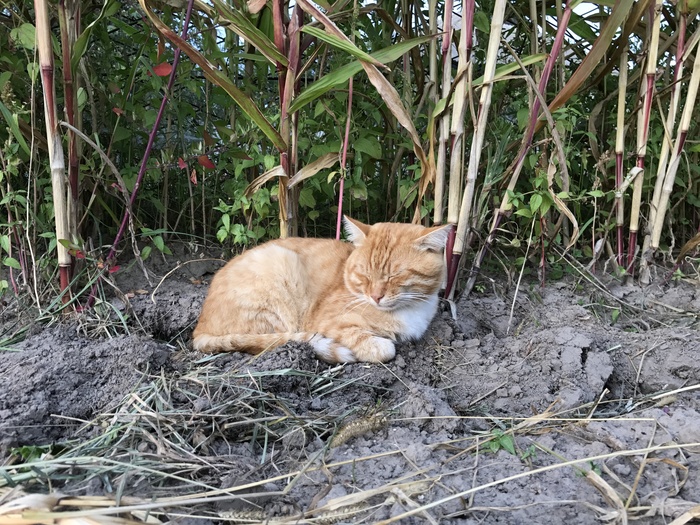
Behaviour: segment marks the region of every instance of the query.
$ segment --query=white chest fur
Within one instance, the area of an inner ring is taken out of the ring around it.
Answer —
[[[439,299],[437,296],[430,296],[427,300],[421,301],[414,305],[394,312],[394,316],[403,327],[397,334],[401,340],[414,340],[419,338],[425,333],[437,310]]]

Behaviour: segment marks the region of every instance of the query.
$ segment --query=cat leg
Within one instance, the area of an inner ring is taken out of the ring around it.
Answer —
[[[361,340],[353,346],[352,351],[357,361],[379,363],[384,363],[389,361],[395,357],[395,345],[393,341],[386,338],[375,336],[371,336]]]
[[[352,333],[339,334],[335,337],[325,337],[319,334],[312,337],[309,341],[319,359],[331,363],[342,363],[365,362],[382,363],[393,359],[395,355],[395,343],[389,339],[358,332]]]
[[[258,354],[275,348],[289,341],[307,342],[316,335],[312,333],[300,332],[287,332],[284,333],[246,334],[228,334],[220,336],[207,334],[199,334],[193,338],[193,349],[206,353],[237,352],[244,352],[252,354]]]

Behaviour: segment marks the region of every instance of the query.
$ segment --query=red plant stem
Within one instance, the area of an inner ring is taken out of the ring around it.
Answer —
[[[147,164],[153,146],[160,122],[163,116],[165,108],[168,102],[168,97],[171,92],[175,81],[177,68],[181,51],[178,47],[174,53],[173,65],[165,92],[158,112],[147,142],[142,161],[130,198],[130,208],[125,209],[120,227],[109,251],[102,273],[106,272],[113,265],[118,246],[124,234],[129,218],[129,209],[133,209],[134,203],[147,168]],[[193,0],[188,0],[186,14],[182,31],[181,38],[186,39],[193,6]],[[94,304],[96,288],[96,284],[92,287],[87,306],[90,307]],[[63,283],[63,274],[61,277]]]
[[[471,52],[473,45],[473,27],[475,8],[475,0],[467,0],[465,4],[465,8],[463,29],[468,31],[466,39],[466,56],[467,60],[470,60]]]
[[[283,8],[282,4],[284,0],[272,0],[273,20],[274,42],[279,52],[286,56],[284,32]],[[285,69],[279,61],[277,64],[279,94],[280,100],[284,102],[284,94],[286,75],[286,67]]]
[[[351,121],[352,105],[353,91],[354,77],[349,78],[347,115],[341,163],[343,173],[340,179],[339,187],[338,208],[336,227],[336,240],[340,239],[343,211],[343,200],[345,173]]]
[[[637,238],[638,232],[630,230],[628,243],[627,265],[626,272],[630,274],[634,272],[635,255],[637,243]],[[641,180],[638,182],[641,183]]]
[[[447,281],[445,291],[445,297],[450,299],[455,281],[457,271],[462,254],[453,252],[456,235],[456,223],[452,228],[448,237],[446,252],[447,274]],[[467,0],[464,5],[464,22],[462,28],[463,31],[467,31],[466,36],[466,60],[470,61],[472,46],[473,48],[473,27],[475,7],[475,0]],[[452,155],[457,155],[460,153],[454,151],[455,136],[451,135],[450,151]],[[443,60],[447,60],[447,53],[450,48],[445,49],[443,40]],[[435,205],[441,205],[441,203],[436,202]],[[451,1],[450,3],[450,13],[451,11]]]
[[[561,19],[558,23],[558,27],[556,37],[544,68],[542,74],[538,88],[541,94],[546,98],[546,88],[557,59],[563,45],[567,27],[572,13],[570,2],[567,0],[566,7]],[[522,148],[518,162],[519,165],[523,162],[533,138],[539,114],[539,110],[541,106],[539,97],[536,97],[530,115],[530,119],[527,132],[526,147]]]
[[[448,298],[449,294],[453,287],[461,255],[453,253],[456,236],[456,227],[453,225],[450,230],[448,236],[445,251],[445,256],[447,264],[447,277],[445,291],[445,297]]]

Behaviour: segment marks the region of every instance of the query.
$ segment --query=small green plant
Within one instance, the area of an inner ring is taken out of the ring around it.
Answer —
[[[529,446],[520,454],[520,459],[524,461],[527,460],[536,459],[537,457],[537,450],[534,444]]]
[[[672,276],[672,281],[676,282],[680,282],[682,279],[686,277],[685,273],[679,268],[674,271],[674,272]]]
[[[611,324],[616,324],[617,320],[618,321],[621,311],[619,308],[614,308],[611,315]]]
[[[146,260],[152,252],[153,247],[163,254],[172,255],[171,250],[167,247],[163,238],[164,230],[154,230],[144,227],[141,230],[143,237],[147,238],[151,243],[143,248],[141,251],[141,259]]]
[[[25,445],[10,450],[11,455],[21,458],[23,462],[28,463],[42,459],[47,454],[53,454],[53,449],[52,445],[37,446],[33,445]]]
[[[515,444],[514,440],[511,434],[508,434],[499,429],[494,429],[491,433],[491,438],[487,445],[488,449],[493,453],[497,453],[501,450],[505,450],[512,455],[516,455]]]

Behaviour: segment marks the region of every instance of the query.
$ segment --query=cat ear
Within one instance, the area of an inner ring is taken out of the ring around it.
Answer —
[[[357,247],[361,245],[369,231],[370,226],[364,224],[345,215],[344,216],[344,230],[349,240]]]
[[[438,252],[442,252],[445,248],[448,237],[453,225],[449,224],[447,225],[434,227],[428,229],[428,233],[418,238],[415,244],[418,249],[422,250]]]

